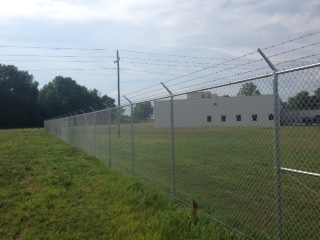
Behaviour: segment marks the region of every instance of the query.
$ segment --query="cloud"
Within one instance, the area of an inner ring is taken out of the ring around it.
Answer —
[[[86,21],[96,21],[107,20],[132,23],[136,24],[143,23],[149,19],[154,17],[157,12],[161,11],[169,1],[136,0],[134,1],[126,0],[108,1],[110,0],[86,1],[60,0],[41,1],[43,0],[29,0],[27,1],[15,0],[6,1],[2,4],[2,8],[0,10],[1,18],[38,18],[85,22]]]
[[[130,56],[143,58],[143,55],[121,51],[125,49],[146,52],[157,52],[170,54],[223,59],[237,57],[277,43],[296,38],[310,32],[320,31],[320,4],[318,0],[307,0],[302,3],[297,0],[270,1],[247,0],[199,0],[96,0],[92,1],[84,0],[0,0],[1,4],[0,13],[1,45],[12,45],[50,47],[97,48],[112,49],[102,54],[115,56],[115,50],[120,48],[120,57]],[[62,71],[34,72],[37,81],[42,85],[52,80],[55,76],[60,74],[71,77],[90,88],[96,88],[104,93],[108,90],[114,97],[116,86],[116,71]],[[45,69],[114,67],[113,59],[106,59],[101,63],[64,63],[30,62],[8,62],[16,65],[22,69]],[[132,73],[121,71],[122,82],[124,86],[132,91],[171,78],[162,76]],[[121,67],[157,72],[173,73],[182,75],[195,70],[188,68],[166,68],[162,66],[130,64],[122,62]],[[7,54],[18,53],[52,55],[70,54],[74,55],[96,55],[96,52],[82,52],[38,50],[14,49],[7,49]],[[154,57],[160,59],[159,55],[144,55],[144,58]],[[160,57],[165,61],[173,58],[165,57]],[[308,40],[307,38],[300,41],[305,44]],[[296,40],[294,44],[299,46],[300,42]],[[259,55],[255,55],[251,58],[257,59]],[[278,48],[278,52],[287,50]],[[268,56],[274,54],[268,50]],[[178,58],[173,60],[184,60]]]

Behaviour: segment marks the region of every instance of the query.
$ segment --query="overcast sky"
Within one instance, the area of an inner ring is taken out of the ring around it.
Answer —
[[[199,70],[224,61],[254,52],[259,48],[264,48],[320,31],[320,0],[276,0],[259,1],[251,0],[132,0],[9,0],[0,0],[0,63],[16,65],[20,70],[28,70],[39,83],[40,88],[59,75],[72,78],[90,89],[96,88],[104,94],[116,98],[117,91],[116,58],[116,50],[119,49],[121,73],[121,94],[127,94],[134,99],[138,97],[131,93],[150,86],[158,85],[161,89],[160,81],[184,85],[183,81],[190,81],[195,86],[199,81],[191,79],[201,76],[194,73],[185,79],[171,80],[182,75]],[[283,45],[277,48],[265,49],[268,55],[280,53],[286,49],[298,48],[304,45],[313,45],[293,57],[304,56],[319,50],[320,34],[316,34]],[[283,55],[274,61],[285,61],[294,55]],[[260,58],[260,54],[250,54],[247,59],[254,60]],[[218,78],[205,77],[205,83]],[[303,59],[307,61],[314,61],[314,59]],[[209,71],[202,71],[203,76]],[[144,95],[143,91],[137,95]],[[161,91],[156,88],[154,92]]]

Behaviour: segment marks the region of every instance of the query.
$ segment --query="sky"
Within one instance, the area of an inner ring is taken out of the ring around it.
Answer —
[[[121,93],[133,101],[159,96],[167,91],[159,83],[163,82],[175,93],[211,86],[227,81],[233,81],[271,71],[256,50],[260,47],[280,68],[287,68],[319,61],[320,23],[320,2],[316,0],[284,0],[280,1],[236,0],[121,0],[114,1],[105,0],[0,0],[0,64],[15,65],[20,70],[28,71],[39,84],[40,89],[57,76],[70,77],[90,89],[96,89],[107,95],[117,99],[117,65],[114,63],[118,49],[120,57],[120,79]],[[126,103],[125,99],[121,96],[121,103]]]

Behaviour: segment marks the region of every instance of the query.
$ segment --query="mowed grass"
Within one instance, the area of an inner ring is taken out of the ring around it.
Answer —
[[[135,180],[108,167],[102,162],[93,157],[89,157],[82,151],[71,146],[40,129],[31,130],[12,130],[0,131],[0,239],[134,239],[244,239],[243,237],[230,232],[211,221],[200,212],[197,225],[192,225],[190,219],[190,209],[176,205],[170,198],[144,186]],[[99,152],[101,158],[107,160],[108,155],[104,154],[105,146],[100,146],[95,151]],[[91,144],[90,138],[87,142]]]
[[[176,197],[180,200],[189,203],[193,198],[197,200],[201,209],[216,219],[252,237],[259,239],[276,238],[277,232],[276,192],[273,129],[266,127],[209,127],[204,128],[175,128],[175,159]],[[140,179],[172,195],[173,191],[173,179],[171,155],[171,134],[170,129],[162,128],[154,128],[152,123],[134,124],[134,169],[132,161],[131,125],[121,125],[121,137],[117,136],[116,126],[111,127],[111,159],[109,159],[109,132],[106,126],[87,127],[87,142],[94,142],[95,132],[98,140],[95,152],[105,151],[104,161],[116,168]],[[283,233],[284,239],[317,239],[320,234],[320,210],[319,206],[320,178],[290,173],[282,173],[282,211]],[[318,126],[309,127],[303,126],[281,127],[280,134],[281,138],[280,143],[281,167],[320,173],[320,146],[319,142],[320,130]],[[69,136],[73,142],[84,133],[80,130],[77,135]],[[93,147],[86,144],[87,150],[92,153]]]

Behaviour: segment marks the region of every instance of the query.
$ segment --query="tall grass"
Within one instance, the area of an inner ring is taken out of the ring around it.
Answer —
[[[103,163],[79,150],[70,146],[40,129],[32,130],[14,130],[0,131],[0,239],[126,239],[244,239],[243,237],[227,230],[211,221],[200,213],[199,220],[196,225],[191,224],[190,217],[190,210],[176,205],[169,198],[114,170],[109,168]]]
[[[276,213],[275,172],[273,133],[273,129],[266,127],[209,127],[204,128],[175,128],[175,156],[176,162],[175,169],[177,197],[183,201],[190,202],[194,197],[199,203],[200,208],[218,220],[251,236],[261,239],[276,238]],[[302,239],[306,237],[310,239],[318,239],[320,224],[319,218],[320,212],[318,195],[320,188],[319,178],[288,173],[282,173],[283,230],[285,239]],[[154,128],[151,122],[134,125],[134,142],[135,176],[140,179],[170,194],[173,190],[173,180],[171,156],[171,140],[170,129],[164,128]],[[320,172],[320,166],[319,127],[294,126],[296,127],[281,127],[281,166],[305,171]],[[121,128],[121,137],[117,136],[116,126],[112,126],[111,132],[112,146],[112,153],[111,162],[112,166],[131,175],[132,173],[130,125],[123,124]],[[100,136],[100,144],[108,144],[108,131]],[[93,128],[87,127],[90,139],[94,137]],[[97,132],[105,131],[106,126],[98,126]],[[111,159],[105,158],[106,163]],[[105,147],[107,154],[109,148]]]

